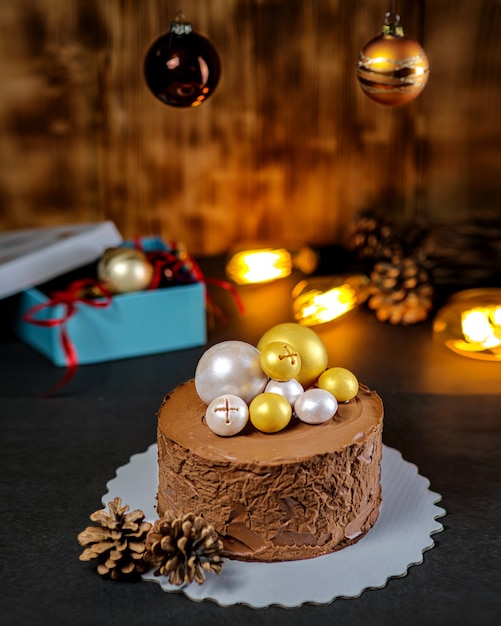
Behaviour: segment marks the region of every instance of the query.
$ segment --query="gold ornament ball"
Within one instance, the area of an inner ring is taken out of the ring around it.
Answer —
[[[257,345],[258,350],[262,352],[267,344],[278,341],[294,346],[301,358],[301,367],[295,379],[305,388],[314,384],[321,373],[326,369],[328,360],[327,349],[318,335],[310,328],[294,323],[283,323],[273,327],[264,333]]]
[[[97,272],[98,279],[108,291],[114,294],[132,292],[146,289],[152,281],[154,270],[152,265],[145,254],[141,251],[133,248],[119,247],[106,250],[98,263]]]
[[[285,342],[272,342],[264,346],[260,354],[260,362],[262,370],[268,377],[281,382],[287,381],[297,377],[301,368],[301,357],[295,348]]]
[[[360,54],[357,66],[357,76],[360,86],[367,97],[381,105],[392,106],[401,106],[415,99],[423,90],[427,83],[429,75],[429,64],[427,56],[420,44],[414,40],[403,35],[381,34],[370,41],[365,45]]]
[[[321,389],[327,390],[335,397],[338,402],[345,402],[352,399],[357,395],[359,388],[359,384],[357,378],[350,370],[340,367],[335,367],[325,370],[318,379],[317,386]]]
[[[289,402],[284,396],[275,393],[265,392],[255,397],[251,402],[249,406],[249,414],[250,420],[256,429],[266,433],[272,433],[280,431],[287,426],[291,419],[292,413],[292,408]]]

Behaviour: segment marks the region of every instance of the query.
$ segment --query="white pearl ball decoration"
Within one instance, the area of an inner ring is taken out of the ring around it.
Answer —
[[[297,399],[294,406],[294,410],[297,416],[300,420],[309,424],[319,424],[327,421],[333,417],[337,411],[338,407],[338,403],[335,397],[329,392],[322,389],[314,388],[306,391]]]
[[[230,394],[221,395],[216,398],[208,405],[205,415],[206,423],[211,430],[218,435],[223,437],[235,435],[241,431],[247,424],[249,417],[249,410],[247,405],[240,397]]]
[[[195,373],[195,385],[197,393],[203,402],[208,405],[220,395],[231,394],[239,397],[248,405],[254,397],[263,392],[268,380],[260,365],[260,353],[257,348],[248,343],[240,341],[225,341],[214,345],[204,353],[198,363]]]
[[[295,378],[287,381],[278,381],[273,379],[270,380],[265,388],[265,392],[275,393],[283,396],[288,400],[292,407],[294,407],[296,401],[299,396],[304,393],[304,388]]]

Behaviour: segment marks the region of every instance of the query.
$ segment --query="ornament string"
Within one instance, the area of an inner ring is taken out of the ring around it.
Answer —
[[[33,306],[23,315],[23,321],[42,327],[60,327],[60,340],[65,358],[67,369],[63,378],[51,389],[40,396],[45,397],[52,395],[66,385],[74,376],[78,367],[78,356],[77,351],[69,335],[66,323],[77,312],[79,303],[98,308],[104,308],[111,305],[112,296],[99,282],[93,279],[82,279],[72,282],[66,290],[56,291],[52,293],[47,301]],[[39,312],[60,305],[64,307],[62,316],[46,319],[40,319],[36,317]]]

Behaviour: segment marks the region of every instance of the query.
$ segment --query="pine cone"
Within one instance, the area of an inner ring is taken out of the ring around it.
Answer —
[[[103,509],[94,512],[90,517],[91,521],[99,522],[100,526],[89,526],[77,536],[81,546],[88,546],[78,558],[83,561],[89,561],[97,557],[98,561],[97,571],[100,575],[108,576],[113,579],[135,577],[148,569],[144,559],[146,536],[152,525],[144,520],[144,514],[140,509],[127,513],[129,506],[122,507],[121,498],[116,498],[108,504],[109,514]]]
[[[205,579],[205,572],[220,573],[222,566],[222,559],[221,554],[223,547],[222,543],[213,527],[207,524],[201,516],[196,516],[192,513],[188,514],[182,514],[178,517],[167,511],[163,517],[155,522],[147,537],[145,560],[156,568],[155,575],[162,575],[167,576],[171,584],[178,585],[195,581],[201,585]]]
[[[348,248],[356,253],[362,259],[390,259],[399,249],[394,230],[392,226],[382,218],[376,216],[371,213],[366,213],[359,217],[351,234],[348,239]]]
[[[429,250],[430,230],[420,222],[410,222],[399,227],[381,217],[376,216],[369,212],[360,216],[355,224],[354,229],[348,240],[348,247],[362,259],[370,259],[374,261],[386,260],[396,263],[407,257],[418,259],[425,266]]]
[[[428,272],[414,258],[405,258],[394,263],[390,262],[380,262],[375,264],[371,277],[372,282],[371,295],[368,302],[369,308],[374,310],[379,321],[388,321],[393,324],[411,324],[424,321],[427,317],[432,308],[434,290],[429,280]]]

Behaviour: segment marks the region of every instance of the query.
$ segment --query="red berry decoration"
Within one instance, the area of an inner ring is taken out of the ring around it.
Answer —
[[[221,71],[221,64],[217,51],[211,42],[205,37],[194,32],[191,25],[185,21],[184,14],[180,11],[171,25],[169,32],[162,35],[153,42],[146,55],[144,63],[144,74],[147,85],[154,95],[165,104],[175,107],[196,107],[202,104],[213,92],[219,82]]]

